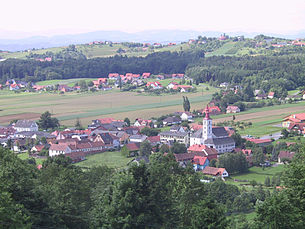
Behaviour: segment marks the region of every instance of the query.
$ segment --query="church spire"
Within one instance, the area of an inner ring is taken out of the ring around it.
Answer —
[[[205,109],[205,118],[203,119],[211,119],[210,117],[209,110],[208,104]]]

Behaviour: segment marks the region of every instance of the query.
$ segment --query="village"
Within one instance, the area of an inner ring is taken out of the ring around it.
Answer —
[[[41,162],[48,157],[55,157],[61,155],[68,157],[76,164],[86,160],[89,156],[109,152],[118,152],[128,159],[129,163],[149,163],[149,156],[156,152],[161,152],[165,155],[172,153],[179,166],[185,167],[192,164],[194,170],[202,173],[209,183],[212,177],[220,177],[225,180],[229,176],[231,171],[238,174],[239,168],[231,168],[219,167],[218,159],[227,154],[237,154],[241,155],[240,161],[244,159],[247,167],[257,166],[262,167],[274,166],[291,161],[295,153],[295,142],[282,141],[288,136],[305,136],[305,113],[294,114],[284,117],[281,125],[283,129],[277,139],[282,140],[275,143],[273,137],[262,139],[249,136],[240,136],[232,126],[214,125],[211,116],[221,114],[221,109],[211,102],[205,108],[192,113],[188,111],[179,111],[154,119],[146,119],[138,118],[132,123],[127,117],[123,120],[117,120],[110,117],[93,120],[87,128],[78,127],[68,128],[63,130],[47,131],[39,126],[37,122],[30,120],[13,120],[9,126],[1,126],[0,131],[0,141],[3,147],[7,147],[17,154],[26,154],[31,158]],[[240,109],[236,106],[231,105],[226,108],[226,113],[239,113]],[[118,77],[117,74],[112,74],[110,78]],[[42,164],[37,164],[37,168],[41,168]],[[193,120],[199,120],[198,124]]]

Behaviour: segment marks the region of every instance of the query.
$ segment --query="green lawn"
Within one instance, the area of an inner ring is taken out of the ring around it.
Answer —
[[[250,180],[254,180],[258,183],[264,183],[266,177],[269,176],[270,178],[271,179],[274,175],[283,171],[285,167],[285,165],[279,165],[275,167],[268,167],[264,169],[261,167],[252,167],[250,168],[248,173],[235,175],[230,176],[230,177],[226,182],[237,185],[240,184],[249,184],[249,182],[234,182],[233,179],[245,180],[252,181]]]
[[[87,156],[85,161],[80,162],[75,164],[75,165],[83,167],[89,167],[100,166],[105,165],[112,168],[119,168],[126,167],[128,162],[129,162],[134,158],[127,158],[120,153],[122,152],[116,151],[112,152],[106,152],[93,155]]]
[[[282,120],[282,118],[278,118],[280,119],[274,119],[266,121],[256,122],[252,122],[252,126],[248,128],[241,130],[238,131],[240,135],[250,135],[258,137],[271,134],[278,132],[279,132],[283,129],[281,127],[277,127],[273,125],[280,123]]]
[[[21,160],[25,160],[29,158],[29,154],[27,153],[20,153],[17,155]],[[45,159],[37,158],[35,158],[36,164],[38,165],[44,163],[42,162],[46,160]]]
[[[52,80],[40,81],[35,84],[40,85],[52,85],[61,84],[65,84],[72,87],[75,83],[80,81],[81,80],[85,80],[87,83],[91,81],[96,80],[95,78],[74,78],[74,79],[58,80]]]

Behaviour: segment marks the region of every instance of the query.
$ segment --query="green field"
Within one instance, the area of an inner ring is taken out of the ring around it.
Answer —
[[[44,86],[51,85],[57,85],[55,84],[67,85],[71,87],[75,85],[74,84],[82,80],[85,80],[86,82],[87,83],[91,81],[96,80],[96,78],[73,78],[75,79],[59,80],[52,80],[40,81],[35,84]]]
[[[271,178],[270,179],[276,174],[280,173],[284,171],[285,165],[282,165],[282,164],[275,167],[267,167],[263,169],[262,167],[252,167],[250,168],[248,173],[235,175],[230,176],[230,178],[226,180],[226,182],[237,185],[242,184],[249,184],[250,181],[254,180],[258,183],[264,184],[265,178],[269,176]],[[243,180],[248,180],[248,182],[234,182],[234,179]]]
[[[133,92],[120,92],[117,88],[110,91],[104,91],[79,93],[73,92],[63,94],[43,92],[39,93],[26,93],[28,92],[15,93],[11,91],[5,90],[0,91],[0,124],[7,124],[14,119],[31,119],[38,120],[41,113],[48,110],[64,124],[69,126],[74,125],[76,119],[79,118],[83,125],[87,125],[94,119],[108,116],[119,119],[123,119],[128,116],[132,122],[135,118],[148,118],[155,117],[183,110],[182,103],[182,96],[187,95],[191,104],[191,109],[196,109],[203,108],[206,103],[211,99],[211,96],[217,89],[211,87],[209,91],[204,90],[193,93],[179,93],[173,94],[151,95]],[[44,81],[40,84],[48,84],[59,83],[59,81]],[[73,83],[68,80],[64,83]]]
[[[29,158],[29,154],[27,153],[19,153],[17,156],[22,160],[30,159]],[[42,164],[45,159],[38,158],[34,158],[36,162],[37,165]]]
[[[85,161],[80,162],[75,164],[76,165],[82,167],[90,168],[96,166],[107,166],[111,168],[121,168],[126,167],[128,162],[129,162],[134,158],[127,158],[120,153],[122,152],[116,151],[112,152],[106,152],[93,155],[87,156]]]

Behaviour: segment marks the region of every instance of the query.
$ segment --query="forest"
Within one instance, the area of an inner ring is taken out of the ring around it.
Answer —
[[[0,223],[2,228],[304,228],[305,217],[303,213],[304,208],[305,153],[299,153],[287,167],[283,175],[283,184],[282,189],[266,190],[260,186],[247,189],[224,183],[220,178],[210,183],[201,182],[200,173],[195,173],[192,166],[180,167],[171,154],[165,156],[159,153],[151,155],[149,164],[131,165],[127,168],[119,171],[105,167],[85,168],[74,166],[69,159],[62,156],[50,158],[44,162],[41,169],[37,169],[34,161],[30,159],[23,161],[7,149],[0,148]],[[253,222],[248,222],[242,218],[233,218],[232,214],[247,212],[255,208],[256,216]]]

